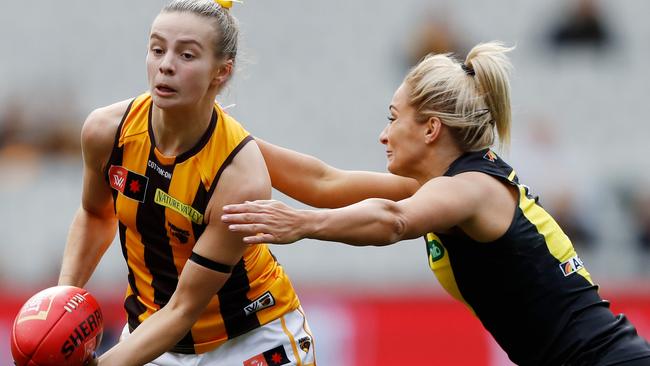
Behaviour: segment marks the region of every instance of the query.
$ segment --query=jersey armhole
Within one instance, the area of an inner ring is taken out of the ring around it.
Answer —
[[[108,179],[108,172],[112,163],[114,162],[117,157],[118,153],[118,146],[123,127],[124,124],[129,114],[131,109],[134,102],[137,98],[133,98],[127,107],[117,128],[115,135],[114,141],[113,148],[109,157],[103,170],[105,178]]]
[[[208,193],[206,202],[209,202],[215,190],[219,180],[223,172],[230,164],[239,151],[249,142],[255,139],[250,135],[248,135],[232,150],[228,156],[224,161],[217,172],[212,183]]]

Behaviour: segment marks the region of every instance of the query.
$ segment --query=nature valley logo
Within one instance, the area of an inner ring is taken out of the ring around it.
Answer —
[[[191,206],[186,204],[171,196],[159,188],[156,191],[154,202],[163,206],[169,208],[173,210],[197,224],[203,224],[203,215]]]
[[[429,233],[426,235],[427,251],[431,262],[435,262],[443,258],[445,250],[443,245],[440,243],[440,239],[433,233]]]

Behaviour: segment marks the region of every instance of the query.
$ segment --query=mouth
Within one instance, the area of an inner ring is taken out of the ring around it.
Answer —
[[[166,84],[157,84],[154,89],[157,94],[163,96],[167,96],[173,94],[177,92],[177,90],[173,88]]]

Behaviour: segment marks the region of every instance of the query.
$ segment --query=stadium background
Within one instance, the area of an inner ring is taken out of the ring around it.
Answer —
[[[384,124],[391,95],[420,49],[459,51],[463,55],[476,42],[497,39],[518,47],[511,55],[515,68],[512,80],[514,113],[513,146],[504,156],[518,169],[520,178],[542,196],[542,203],[573,233],[578,251],[615,310],[626,312],[645,337],[650,339],[650,200],[647,189],[650,180],[647,101],[650,91],[647,61],[650,54],[650,3],[644,0],[596,1],[592,21],[586,22],[573,9],[592,1],[524,0],[471,1],[379,0],[281,1],[249,0],[233,9],[242,26],[241,58],[235,79],[219,99],[257,137],[316,156],[339,168],[385,171],[384,150],[376,138]],[[147,88],[144,64],[148,28],[164,1],[93,1],[71,0],[62,2],[3,2],[0,6],[0,39],[3,45],[0,60],[0,229],[0,364],[10,364],[9,327],[20,304],[35,291],[55,284],[68,226],[80,200],[81,166],[78,138],[82,121],[93,108],[134,96]],[[315,334],[320,366],[373,365],[508,365],[502,353],[467,310],[446,295],[428,269],[422,240],[414,240],[386,248],[354,248],[338,244],[308,241],[292,246],[271,248],[297,285]],[[112,245],[87,288],[98,296],[110,322],[104,344],[108,347],[122,323],[121,302],[126,276],[118,245]]]

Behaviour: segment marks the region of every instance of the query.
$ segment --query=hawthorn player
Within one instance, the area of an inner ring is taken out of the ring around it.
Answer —
[[[230,233],[219,218],[223,204],[271,197],[271,184],[261,153],[247,131],[215,103],[215,98],[232,74],[237,51],[238,23],[225,7],[208,0],[175,0],[163,9],[152,24],[147,57],[147,67],[150,91],[135,98],[98,109],[87,118],[82,131],[84,170],[82,205],[73,222],[65,251],[59,283],[84,286],[119,227],[122,249],[128,268],[128,287],[124,304],[129,319],[123,335],[129,342],[121,342],[98,359],[100,365],[141,365],[156,359],[156,365],[195,365],[199,364],[254,365],[256,360],[264,359],[268,365],[315,365],[313,341],[298,299],[287,276],[266,246],[241,246],[242,235]]]

